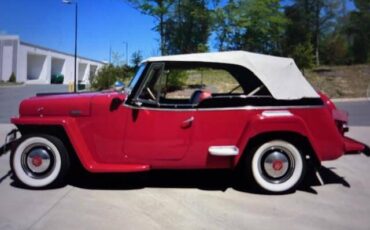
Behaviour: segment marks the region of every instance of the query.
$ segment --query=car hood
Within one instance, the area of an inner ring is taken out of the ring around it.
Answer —
[[[37,116],[41,117],[46,116],[89,116],[91,112],[91,102],[93,98],[98,97],[110,97],[121,96],[123,95],[113,91],[108,92],[103,92],[81,93],[73,93],[51,94],[42,94],[23,100],[20,105],[19,112],[20,116]]]

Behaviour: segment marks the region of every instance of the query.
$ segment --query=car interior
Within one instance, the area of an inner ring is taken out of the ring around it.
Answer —
[[[267,89],[257,77],[250,71],[243,67],[235,65],[212,63],[174,62],[167,62],[165,63],[153,63],[147,72],[146,78],[138,90],[137,98],[146,106],[152,107],[181,108],[223,107],[236,106],[244,105],[247,98],[272,97]]]

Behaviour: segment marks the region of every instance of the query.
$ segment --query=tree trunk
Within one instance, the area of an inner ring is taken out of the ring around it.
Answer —
[[[164,52],[164,40],[165,38],[164,33],[163,18],[163,14],[161,14],[160,17],[160,26],[159,24],[160,28],[160,49],[161,55],[162,55],[166,54]]]
[[[165,55],[164,46],[165,42],[164,27],[164,15],[163,10],[164,4],[162,0],[158,0],[157,3],[160,10],[161,11],[159,16],[160,22],[159,21],[160,38],[160,51],[161,55]]]
[[[315,54],[316,62],[316,66],[319,66],[320,65],[319,52],[319,33],[317,33],[316,36],[316,43]]]

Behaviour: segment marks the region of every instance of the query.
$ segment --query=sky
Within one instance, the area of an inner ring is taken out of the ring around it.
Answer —
[[[126,47],[124,42],[128,42],[128,55],[130,59],[132,53],[140,49],[144,57],[158,55],[158,34],[152,30],[155,24],[153,18],[142,14],[126,2],[126,0],[78,0],[78,55],[81,56],[103,61],[109,61],[110,46],[113,53],[118,53],[125,62]],[[16,35],[20,36],[21,41],[74,54],[74,33],[75,5],[67,5],[62,3],[62,0],[0,0],[0,34]]]
[[[128,57],[130,58],[133,52],[140,50],[145,58],[147,57],[159,55],[158,44],[159,35],[153,29],[155,25],[155,21],[152,17],[142,14],[127,3],[127,0],[74,0],[78,2],[78,55],[102,61],[109,61],[111,48],[112,53],[117,53],[122,61],[126,61],[126,47],[124,42],[128,42]],[[67,5],[62,3],[62,0],[0,0],[0,34],[19,35],[21,41],[73,54],[74,52],[74,31],[75,5]],[[353,9],[353,3],[347,0],[347,4],[348,8]],[[284,0],[283,5],[289,5],[290,0]]]

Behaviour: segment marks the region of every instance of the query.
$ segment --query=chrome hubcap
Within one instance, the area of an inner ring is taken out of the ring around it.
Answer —
[[[49,168],[50,164],[50,156],[48,152],[43,148],[39,148],[39,147],[31,150],[27,157],[27,165],[32,172],[37,173],[42,173],[46,171]]]
[[[275,184],[282,183],[289,179],[293,173],[294,169],[294,159],[292,153],[288,150],[282,147],[272,147],[266,150],[262,155],[260,163],[260,167],[259,167],[261,175],[268,181]]]
[[[54,166],[54,153],[49,147],[45,145],[40,143],[41,144],[35,144],[31,145],[23,151],[22,158],[22,167],[25,172],[30,176],[34,178],[43,178],[49,175],[52,170]]]
[[[288,171],[289,163],[287,156],[282,153],[278,151],[274,151],[270,153],[269,153],[265,159],[263,165],[264,163],[264,169],[268,176],[272,177],[273,178],[278,178],[282,176]]]

